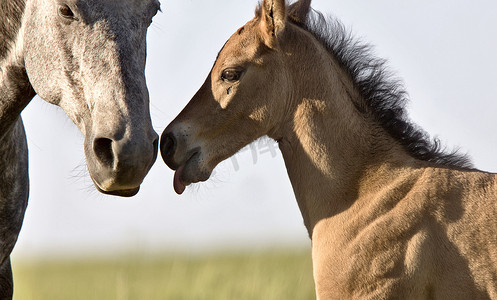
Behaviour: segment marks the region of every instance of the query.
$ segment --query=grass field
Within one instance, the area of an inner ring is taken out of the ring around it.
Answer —
[[[134,255],[103,260],[93,259],[73,261],[61,260],[53,260],[42,262],[13,261],[15,289],[14,300],[49,300],[96,299],[113,300],[144,299],[148,300],[159,299],[189,299],[235,300],[252,299],[256,300],[287,299],[315,299],[310,252],[289,253],[281,252],[267,252],[269,253],[207,255],[203,256],[173,256],[145,258]]]

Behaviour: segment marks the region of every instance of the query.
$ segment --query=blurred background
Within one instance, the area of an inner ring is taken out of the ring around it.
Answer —
[[[30,197],[23,227],[13,254],[14,272],[23,275],[23,267],[42,261],[76,261],[122,257],[129,261],[139,258],[170,255],[195,258],[207,255],[225,257],[229,253],[305,253],[300,258],[309,256],[310,243],[287,176],[282,157],[274,142],[266,138],[256,142],[217,167],[213,178],[206,182],[189,187],[183,196],[176,195],[172,187],[173,174],[159,158],[144,182],[138,195],[130,199],[106,196],[96,192],[86,170],[83,149],[83,136],[61,110],[36,97],[23,112],[30,152]],[[377,56],[387,59],[391,70],[403,81],[411,99],[408,110],[413,121],[434,137],[438,137],[450,148],[456,147],[471,156],[476,167],[486,171],[497,171],[497,158],[494,154],[497,141],[496,125],[497,73],[497,4],[491,0],[463,1],[445,0],[435,1],[377,1],[315,0],[312,5],[314,9],[337,17],[360,39],[373,45]],[[151,101],[151,113],[154,127],[159,134],[184,106],[204,81],[221,47],[233,32],[252,18],[258,0],[162,0],[162,12],[156,16],[148,34],[148,60],[146,72]],[[303,273],[312,281],[310,261],[304,261]],[[34,288],[20,278],[18,283],[25,292]],[[130,294],[122,293],[109,298],[128,299]],[[114,274],[114,283],[123,285],[120,277]],[[169,268],[162,276],[175,276]],[[104,299],[96,292],[95,299]]]

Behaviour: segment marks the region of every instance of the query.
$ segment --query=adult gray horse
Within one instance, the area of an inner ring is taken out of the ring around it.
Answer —
[[[97,189],[103,193],[121,196],[134,196],[138,191],[141,183],[156,159],[158,137],[152,127],[149,111],[149,98],[144,73],[146,54],[146,30],[160,7],[159,0],[0,0],[0,9],[0,264],[0,299],[11,299],[13,291],[12,276],[9,257],[20,231],[28,197],[28,156],[26,139],[20,113],[36,94],[48,102],[60,106],[85,135],[84,149],[89,173]]]

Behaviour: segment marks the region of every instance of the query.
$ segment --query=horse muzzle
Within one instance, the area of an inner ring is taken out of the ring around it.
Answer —
[[[143,180],[157,158],[158,148],[158,135],[154,132],[151,136],[144,141],[129,139],[115,139],[108,137],[98,136],[94,138],[85,147],[88,168],[92,179],[97,189],[101,192],[105,194],[127,197],[134,196],[138,191]]]

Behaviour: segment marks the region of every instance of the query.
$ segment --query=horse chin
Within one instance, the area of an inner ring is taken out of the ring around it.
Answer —
[[[140,189],[140,185],[136,186],[138,187],[121,189],[109,190],[102,188],[92,176],[89,176],[92,180],[95,187],[100,193],[108,195],[124,197],[130,197],[134,196],[138,193]]]
[[[139,186],[135,188],[131,189],[127,189],[110,191],[106,191],[102,189],[96,184],[95,185],[96,189],[100,192],[107,195],[117,196],[124,197],[130,197],[134,196],[139,192],[140,188]]]

